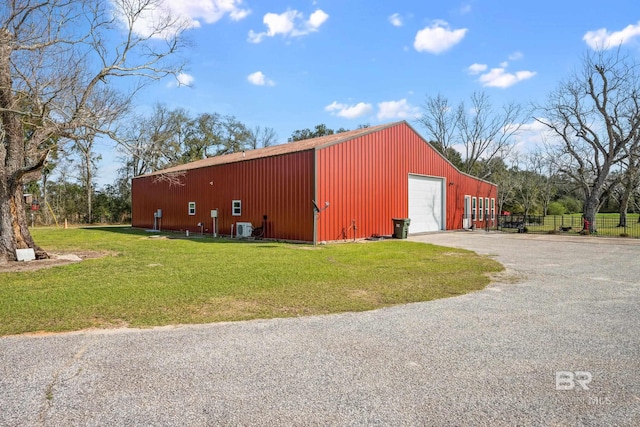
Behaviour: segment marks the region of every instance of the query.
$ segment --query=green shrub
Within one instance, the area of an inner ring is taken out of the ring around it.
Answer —
[[[559,202],[564,205],[566,209],[565,213],[571,214],[576,213],[582,212],[582,202],[572,197],[565,197],[561,199],[560,198]]]
[[[562,215],[566,213],[567,213],[567,209],[565,205],[558,201],[554,201],[556,202],[552,202],[548,205],[547,212],[548,215]]]

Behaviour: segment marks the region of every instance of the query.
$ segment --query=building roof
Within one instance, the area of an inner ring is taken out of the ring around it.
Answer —
[[[251,160],[320,148],[340,143],[388,128],[400,125],[407,121],[400,121],[386,124],[339,133],[310,139],[298,141],[246,151],[211,157],[153,172],[139,177],[172,173],[213,166]]]

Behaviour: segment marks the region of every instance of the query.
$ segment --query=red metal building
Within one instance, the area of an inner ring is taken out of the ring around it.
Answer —
[[[493,184],[462,173],[443,157],[406,122],[402,121],[328,136],[205,159],[134,178],[132,184],[132,223],[134,227],[214,233],[214,224],[219,235],[246,234],[249,222],[254,227],[264,226],[264,237],[284,240],[314,242],[361,238],[377,235],[391,235],[394,231],[393,218],[410,218],[409,233],[415,233],[476,227],[480,228],[495,222],[497,187]]]

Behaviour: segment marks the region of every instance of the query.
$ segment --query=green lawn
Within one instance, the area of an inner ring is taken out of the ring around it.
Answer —
[[[205,238],[195,239],[149,238],[149,234],[126,226],[82,229],[34,229],[33,234],[37,242],[52,253],[91,251],[107,252],[109,256],[32,272],[0,273],[0,335],[42,331],[61,331],[122,326],[145,327],[160,325],[281,317],[368,310],[385,306],[447,297],[481,289],[489,283],[488,273],[502,271],[500,263],[467,251],[405,241],[386,241],[366,243],[333,244],[318,247],[261,241],[242,242]]]

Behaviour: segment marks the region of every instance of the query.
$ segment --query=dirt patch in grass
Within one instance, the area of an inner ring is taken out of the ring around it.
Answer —
[[[347,292],[348,297],[354,299],[359,300],[365,303],[372,304],[380,304],[382,299],[379,293],[363,289],[355,289]]]
[[[444,252],[443,251],[442,256],[457,257],[463,257],[467,255],[463,252]]]
[[[516,284],[524,281],[527,277],[523,274],[510,269],[506,269],[499,272],[488,273],[488,275],[491,279],[492,284]]]
[[[80,262],[87,259],[95,259],[113,255],[111,252],[88,251],[75,251],[72,253],[49,253],[50,259],[27,261],[14,261],[0,264],[0,273],[25,272],[30,272],[48,268]]]
[[[261,308],[260,304],[254,301],[248,301],[240,299],[236,299],[229,297],[218,297],[216,298],[211,298],[205,304],[188,307],[186,310],[204,318],[239,318],[252,317],[256,315],[260,312]]]

